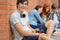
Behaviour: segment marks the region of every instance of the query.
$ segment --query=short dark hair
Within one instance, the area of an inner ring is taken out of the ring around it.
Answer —
[[[43,6],[40,5],[38,5],[34,8],[37,10]]]
[[[52,4],[51,8],[54,9],[58,8],[57,4]]]
[[[17,1],[16,5],[20,4],[18,3],[22,3],[22,4],[26,1],[27,1],[27,6],[28,4],[28,0],[18,0]],[[19,6],[17,6],[17,7],[18,7]]]

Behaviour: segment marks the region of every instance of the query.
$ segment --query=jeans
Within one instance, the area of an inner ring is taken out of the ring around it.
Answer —
[[[59,22],[57,29],[60,29],[60,24]]]
[[[30,24],[31,27],[35,29],[37,28],[43,31],[42,32],[42,33],[46,33],[47,27],[46,29],[45,24],[41,24],[33,25]]]
[[[25,37],[21,40],[38,40],[39,36],[26,36],[28,37]]]

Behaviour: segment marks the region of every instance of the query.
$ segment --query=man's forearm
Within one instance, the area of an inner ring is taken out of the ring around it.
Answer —
[[[28,22],[27,25],[31,30],[32,31],[36,30],[32,28],[29,24]]]
[[[25,32],[20,35],[25,36],[37,36],[38,35],[39,36],[41,34],[37,33],[29,32]]]

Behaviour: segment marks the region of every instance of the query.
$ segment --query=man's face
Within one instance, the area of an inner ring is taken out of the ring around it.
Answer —
[[[58,9],[53,9],[53,12],[58,12]]]
[[[41,13],[43,8],[42,7],[37,10]]]
[[[26,0],[25,2],[21,3],[18,4],[18,8],[20,11],[24,11],[27,7],[28,4]]]

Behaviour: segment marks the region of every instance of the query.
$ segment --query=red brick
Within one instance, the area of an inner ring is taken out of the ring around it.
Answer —
[[[3,33],[9,34],[9,30],[10,31],[8,27],[8,29],[6,28],[1,28],[0,30],[0,34]]]
[[[7,3],[10,5],[16,5],[16,1],[12,1]]]
[[[0,30],[0,39],[5,40],[9,39],[9,33],[8,33],[10,31],[6,30]],[[8,32],[7,32],[7,31],[8,31]]]
[[[14,9],[12,10],[10,9],[11,10],[8,12],[10,16],[14,11]]]
[[[8,6],[4,5],[0,5],[0,10],[8,10]]]
[[[5,14],[3,15],[7,14],[8,10],[2,10],[4,9],[1,10],[0,8],[0,15]]]
[[[6,1],[1,2],[0,0],[0,5],[7,5],[7,1]]]
[[[3,13],[5,12],[0,12],[0,18],[3,18],[8,16],[8,13],[7,12]]]
[[[16,8],[16,6],[14,5],[12,6],[11,7],[10,5],[9,10],[15,10]]]
[[[0,40],[9,40],[9,38],[1,38]]]
[[[7,24],[0,24],[0,30],[3,29],[1,30],[7,29],[7,31],[10,27],[9,26],[11,25]]]
[[[5,24],[9,23],[9,19],[0,19],[0,24]]]

